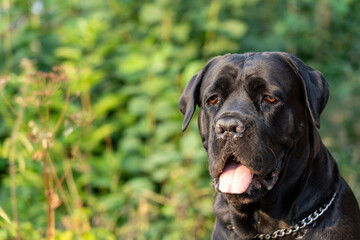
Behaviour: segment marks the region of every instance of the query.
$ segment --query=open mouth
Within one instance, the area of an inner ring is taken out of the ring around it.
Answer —
[[[277,164],[276,168],[268,174],[264,176],[260,176],[255,174],[246,166],[241,164],[234,155],[230,155],[226,160],[222,171],[219,177],[213,179],[213,186],[218,192],[234,194],[240,194],[245,193],[250,194],[251,190],[256,189],[265,188],[270,191],[274,186],[278,178],[280,164]]]

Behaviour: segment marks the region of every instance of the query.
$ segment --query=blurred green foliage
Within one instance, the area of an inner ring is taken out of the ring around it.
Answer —
[[[321,135],[337,160],[344,176],[360,200],[360,99],[358,93],[360,89],[360,14],[360,3],[355,0],[338,1],[334,0],[286,0],[270,1],[248,0],[212,1],[168,0],[143,1],[133,0],[84,1],[56,0],[1,0],[0,5],[0,76],[2,96],[0,107],[0,239],[16,239],[17,231],[14,221],[9,158],[11,151],[15,151],[16,185],[19,231],[22,239],[44,239],[46,230],[46,200],[42,165],[33,159],[38,145],[29,136],[29,127],[43,123],[29,97],[36,93],[36,83],[25,84],[32,76],[29,71],[53,72],[53,66],[63,66],[71,96],[64,120],[54,137],[49,155],[53,164],[53,177],[65,177],[58,192],[62,204],[56,210],[56,239],[209,239],[214,219],[212,213],[212,198],[214,194],[208,174],[206,153],[202,148],[195,120],[185,133],[181,133],[182,116],[177,108],[177,101],[187,81],[214,55],[250,51],[286,51],[298,56],[311,66],[323,72],[330,85],[330,100],[322,116]],[[54,128],[66,103],[65,88],[57,88],[51,97],[49,125]],[[23,108],[22,123],[12,139],[18,116],[9,109],[6,99],[18,114]],[[33,71],[20,66],[23,58],[31,59]],[[6,214],[12,223],[5,219]]]

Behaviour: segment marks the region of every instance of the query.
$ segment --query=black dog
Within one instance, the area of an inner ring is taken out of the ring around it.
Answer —
[[[360,239],[360,213],[358,203],[351,190],[339,173],[337,164],[322,142],[316,128],[320,125],[319,116],[326,104],[328,97],[328,84],[321,73],[307,66],[299,59],[287,53],[272,52],[262,53],[230,54],[211,59],[202,70],[189,81],[179,101],[179,107],[184,116],[183,131],[187,128],[197,104],[200,107],[198,125],[203,144],[208,153],[209,171],[214,180],[214,186],[217,190],[214,203],[214,210],[216,218],[212,239],[268,239],[272,238],[325,240],[334,239]]]

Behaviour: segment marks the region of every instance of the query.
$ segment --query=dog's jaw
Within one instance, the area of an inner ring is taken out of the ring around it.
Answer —
[[[217,192],[223,193],[229,195],[236,195],[240,196],[244,198],[257,199],[260,197],[256,195],[262,195],[268,191],[272,190],[276,183],[278,179],[280,171],[281,164],[283,160],[283,155],[279,160],[273,170],[267,174],[261,175],[256,174],[248,168],[242,164],[240,160],[231,154],[226,159],[222,161],[222,171],[226,171],[226,169],[230,164],[234,168],[240,169],[238,170],[232,170],[234,175],[237,174],[242,174],[246,176],[239,176],[231,177],[229,184],[236,186],[223,186],[222,178],[223,172],[219,173],[216,177],[213,178],[213,186]],[[245,181],[241,183],[231,183],[231,181]],[[236,173],[234,172],[239,171]]]

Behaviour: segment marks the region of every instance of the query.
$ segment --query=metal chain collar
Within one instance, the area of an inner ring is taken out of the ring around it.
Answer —
[[[258,234],[252,239],[275,239],[279,237],[282,237],[295,233],[300,230],[304,228],[312,223],[325,213],[332,204],[336,196],[335,192],[331,200],[326,204],[322,207],[321,207],[311,214],[300,221],[295,226],[288,229],[281,229],[274,232],[270,234]]]

